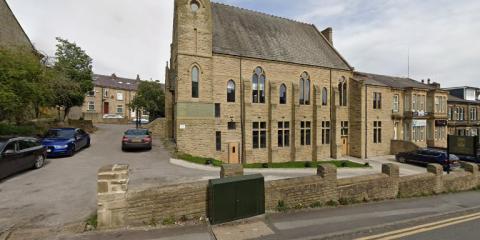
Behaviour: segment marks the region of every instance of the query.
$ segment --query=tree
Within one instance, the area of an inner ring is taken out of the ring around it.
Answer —
[[[138,87],[137,93],[130,105],[131,109],[138,110],[142,109],[149,112],[150,120],[160,117],[165,117],[164,103],[165,99],[164,91],[161,84],[157,82],[147,81],[142,81]]]
[[[54,90],[55,94],[54,103],[64,108],[64,120],[73,106],[80,106],[83,104],[86,93],[93,89],[93,82],[92,59],[87,55],[85,51],[75,44],[61,38],[56,38],[58,42],[57,49],[55,54],[56,60],[54,67],[57,78],[54,82],[58,84]]]

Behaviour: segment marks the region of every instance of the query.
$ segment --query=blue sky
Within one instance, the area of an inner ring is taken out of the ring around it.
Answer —
[[[217,0],[220,2],[313,24],[319,28],[334,27],[334,45],[339,51],[356,70],[407,77],[408,57],[410,51],[410,76],[417,79],[431,78],[444,86],[473,85],[480,87],[480,46],[476,43],[480,37],[480,0],[460,0],[456,1],[436,0],[299,0],[295,1],[277,0]],[[76,42],[84,48],[94,59],[95,72],[109,74],[113,72],[128,77],[134,77],[138,72],[143,78],[163,80],[165,62],[169,59],[169,45],[171,41],[173,4],[173,0],[22,0],[7,0],[35,45],[47,54],[53,54],[56,36],[61,36]]]

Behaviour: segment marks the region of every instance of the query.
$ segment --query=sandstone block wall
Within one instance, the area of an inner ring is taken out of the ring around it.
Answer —
[[[145,126],[148,130],[152,132],[153,135],[160,136],[161,138],[165,138],[168,136],[167,123],[167,119],[165,118],[160,118],[156,119],[147,125]]]

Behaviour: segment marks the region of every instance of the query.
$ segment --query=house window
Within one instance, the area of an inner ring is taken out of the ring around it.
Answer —
[[[399,95],[394,95],[393,98],[393,112],[399,112]]]
[[[446,127],[444,126],[438,126],[436,127],[435,128],[435,140],[445,140],[446,138]]]
[[[199,98],[199,68],[196,66],[195,65],[192,69],[191,73],[192,89],[192,98]]]
[[[326,145],[329,144],[330,144],[330,121],[322,121],[322,144]]]
[[[374,143],[381,143],[382,141],[382,122],[380,121],[374,121],[374,125],[373,140]]]
[[[236,122],[228,122],[228,130],[235,130],[236,128]]]
[[[285,84],[281,84],[279,94],[279,103],[282,104],[286,104],[287,100],[287,89]]]
[[[253,135],[252,133],[253,139],[253,148],[256,149],[262,148],[266,148],[266,122],[253,122]]]
[[[123,105],[117,105],[117,113],[122,114],[123,112]]]
[[[265,85],[266,79],[265,74],[262,68],[261,67],[257,67],[254,72],[252,80],[252,98],[253,96],[252,102],[255,103],[265,103]]]
[[[220,118],[221,112],[221,107],[220,103],[215,103],[215,116],[216,118]]]
[[[448,120],[453,120],[452,115],[452,108],[448,108]]]
[[[119,101],[123,101],[124,100],[124,96],[123,92],[117,92],[116,97],[118,102]]]
[[[299,89],[300,87],[300,104],[303,105],[309,105],[310,103],[310,78],[308,74],[309,73],[303,72],[300,79]]]
[[[104,98],[108,98],[109,97],[108,90],[109,89],[104,89],[103,94]]]
[[[89,91],[87,96],[90,97],[94,97],[95,95],[95,91],[93,90],[91,91]]]
[[[477,109],[476,107],[472,107],[471,109],[470,107],[470,120],[472,121],[476,121],[477,119]]]
[[[347,121],[341,121],[341,136],[348,136],[349,134],[349,122]]]
[[[221,144],[222,146],[221,139],[221,133],[220,131],[216,131],[216,151],[221,151]]]
[[[462,106],[462,108],[459,108],[459,119],[460,121],[464,121],[465,119],[465,110]]]
[[[301,145],[307,146],[311,145],[311,122],[309,121],[301,121],[301,127],[300,125],[301,135]]]
[[[382,103],[382,97],[381,93],[375,92],[374,91],[373,100],[373,109],[379,109],[383,108],[381,107]]]
[[[288,147],[289,145],[289,122],[278,122],[278,147]]]
[[[236,98],[235,97],[235,82],[233,80],[229,80],[227,84],[227,102],[235,102]]]
[[[415,93],[412,98],[412,111],[414,112],[418,110],[417,105],[417,96]]]
[[[95,111],[95,102],[93,101],[89,101],[88,104],[88,111]]]
[[[328,104],[328,91],[326,87],[325,86],[322,90],[322,105],[325,106]]]
[[[338,86],[339,92],[339,100],[340,106],[347,106],[347,84],[345,78],[346,77],[342,77],[342,78]]]

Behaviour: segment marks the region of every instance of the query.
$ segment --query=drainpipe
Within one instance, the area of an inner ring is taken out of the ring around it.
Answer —
[[[241,160],[242,164],[246,164],[246,158],[245,139],[245,103],[244,94],[245,88],[242,76],[242,59],[240,56],[240,63],[239,61],[240,69],[240,75],[239,73],[240,81],[240,100],[241,108],[240,112],[241,124],[241,145],[242,153]]]
[[[365,159],[369,158],[368,157],[368,87],[365,83],[365,137],[364,135],[365,141]]]

